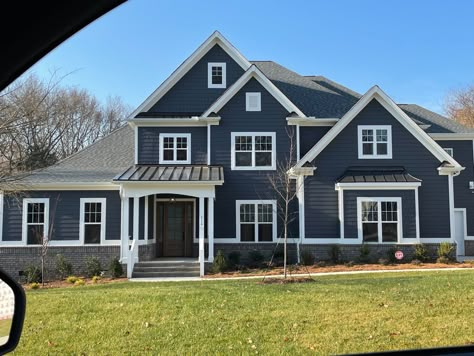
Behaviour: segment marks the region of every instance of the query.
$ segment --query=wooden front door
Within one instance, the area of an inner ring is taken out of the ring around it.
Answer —
[[[174,201],[176,202],[157,202],[157,235],[158,239],[157,248],[157,256],[170,257],[192,257],[193,231],[193,223],[194,219],[193,202]]]

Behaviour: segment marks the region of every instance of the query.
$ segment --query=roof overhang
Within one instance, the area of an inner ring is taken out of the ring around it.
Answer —
[[[305,117],[287,117],[286,119],[288,123],[288,125],[311,126],[333,126],[340,120],[337,118],[327,118]]]
[[[352,190],[408,190],[415,189],[421,186],[421,182],[361,182],[359,183],[356,182],[352,183],[335,183],[335,190],[345,190],[343,189]]]
[[[143,118],[134,118],[129,120],[128,122],[131,127],[137,127],[144,126],[148,127],[153,126],[166,126],[170,127],[183,126],[190,127],[194,126],[198,126],[219,125],[221,118],[217,116],[215,117],[201,117],[194,116],[187,118],[155,118],[151,117]]]
[[[45,183],[29,183],[25,183],[17,184],[11,184],[11,190],[32,191],[48,191],[59,190],[72,191],[105,190],[119,190],[119,187],[111,182],[67,182]],[[10,187],[6,187],[4,190],[6,191],[10,190]]]
[[[474,140],[474,132],[472,133],[429,133],[429,136],[433,139],[437,141],[448,140]]]

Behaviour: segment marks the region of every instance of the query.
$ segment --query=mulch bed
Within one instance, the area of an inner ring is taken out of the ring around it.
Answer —
[[[68,282],[65,280],[60,280],[54,281],[45,282],[44,286],[40,283],[39,289],[62,288],[68,287],[73,288],[79,288],[82,286],[77,286]],[[80,278],[84,280],[85,285],[98,285],[114,283],[127,281],[128,279],[124,277],[120,278],[102,278],[95,283],[89,278]],[[23,284],[24,289],[29,290],[31,289],[31,285]]]

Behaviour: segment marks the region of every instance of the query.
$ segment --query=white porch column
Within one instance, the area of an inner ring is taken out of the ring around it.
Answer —
[[[120,255],[121,257],[120,261],[125,264],[128,254],[129,229],[129,197],[121,197],[121,251]]]
[[[139,199],[138,197],[134,197],[133,208],[133,239],[137,241],[135,242],[138,243],[139,239]]]
[[[448,177],[448,183],[449,203],[450,223],[450,237],[453,243],[455,240],[455,225],[454,218],[455,220],[454,213],[454,191],[453,178],[453,174],[449,174]]]
[[[208,225],[207,229],[208,233],[208,262],[212,263],[214,259],[214,198],[210,197],[208,199]]]
[[[203,197],[199,197],[199,254],[200,272],[200,276],[204,276],[204,264],[205,260],[204,241],[205,236],[204,235],[204,199]]]

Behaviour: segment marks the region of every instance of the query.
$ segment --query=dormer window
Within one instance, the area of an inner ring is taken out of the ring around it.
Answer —
[[[208,88],[226,88],[226,63],[208,63]]]
[[[358,125],[358,159],[392,159],[392,147],[391,126],[387,125]]]
[[[246,111],[261,111],[261,93],[259,92],[247,92],[246,95]]]

